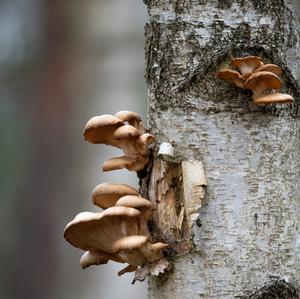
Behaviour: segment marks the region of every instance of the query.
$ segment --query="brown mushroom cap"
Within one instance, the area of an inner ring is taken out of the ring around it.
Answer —
[[[107,253],[99,251],[86,251],[82,256],[80,260],[80,265],[82,269],[84,269],[92,265],[96,265],[105,264],[110,260],[112,260],[120,263],[124,263],[124,259],[122,258],[118,255],[107,254]]]
[[[256,72],[251,75],[246,81],[244,84],[244,87],[253,91],[253,97],[255,98],[259,97],[264,90],[269,89],[278,89],[281,87],[282,83],[278,76],[270,72],[264,71],[260,71],[262,72]]]
[[[130,125],[123,125],[115,130],[113,134],[114,138],[122,140],[122,139],[126,139],[132,137],[137,137],[141,135],[141,133],[134,127]]]
[[[143,169],[144,169],[148,162],[149,161],[147,156],[140,156],[136,158],[131,158],[126,156],[122,156],[120,157],[115,157],[108,160],[103,163],[102,169],[104,172],[107,171],[116,170],[125,168],[129,170],[130,171],[139,171]]]
[[[256,56],[246,56],[248,57],[239,58],[235,58],[231,61],[231,65],[239,69],[240,70],[242,75],[248,74],[253,72],[256,68],[260,67],[263,63],[261,58]]]
[[[136,144],[136,148],[141,155],[147,155],[148,151],[148,149],[149,145],[155,142],[155,138],[152,134],[146,133],[143,134],[138,137]]]
[[[167,248],[168,246],[169,248],[169,245],[165,243],[160,242],[156,242],[158,243],[155,243],[151,245],[151,249],[156,252],[162,251],[163,250]]]
[[[270,72],[278,76],[280,76],[282,73],[282,69],[276,65],[274,64],[265,64],[261,66],[254,71],[256,72],[265,71]]]
[[[221,69],[217,74],[217,76],[218,78],[229,82],[232,83],[241,88],[244,88],[243,83],[243,78],[239,72],[229,69]]]
[[[128,122],[128,124],[136,128],[140,133],[144,133],[146,130],[144,126],[143,125],[141,118],[137,113],[130,111],[120,111],[114,115],[121,120],[123,122]]]
[[[116,241],[113,246],[113,250],[115,254],[118,253],[124,260],[130,264],[130,265],[135,266],[143,265],[146,261],[144,256],[142,252],[141,251],[142,247],[148,242],[148,237],[139,235],[134,235],[136,236],[131,236],[125,237]]]
[[[112,248],[114,253],[118,253],[121,251],[125,251],[137,249],[141,248],[148,240],[148,237],[139,235],[136,235],[132,236],[128,236],[121,238],[114,243]]]
[[[293,97],[287,94],[277,93],[273,93],[275,94],[262,95],[264,96],[259,97],[253,101],[254,104],[259,105],[264,105],[276,103],[279,104],[286,104],[291,103],[294,101]]]
[[[114,116],[110,115],[102,115],[100,116],[96,116],[90,119],[87,123],[84,129],[84,138],[88,141],[94,144],[109,144],[114,145],[113,138],[113,133],[118,127],[123,126],[123,122],[118,118]]]
[[[66,227],[64,232],[64,236],[67,241],[74,246],[84,250],[93,251],[102,251],[108,253],[113,253],[112,247],[115,241],[122,238],[126,235],[133,235],[137,233],[138,227],[136,218],[141,214],[137,209],[118,206],[109,208],[100,213],[83,212],[77,215]]]
[[[122,197],[116,202],[116,204],[114,205],[118,206],[131,207],[140,210],[152,210],[154,207],[152,203],[150,201],[139,196],[131,195],[127,195]]]
[[[136,113],[131,111],[120,111],[115,114],[115,117],[119,118],[122,122],[127,122],[131,125],[133,125],[129,122],[131,122],[131,120],[141,121],[141,117]]]
[[[105,161],[102,166],[102,170],[105,171],[103,172],[108,171],[122,169],[124,168],[129,169],[133,168],[136,161],[136,160],[137,159],[124,156],[120,156],[122,157],[115,157]]]
[[[136,128],[130,125],[123,125],[114,131],[112,136],[115,141],[115,146],[122,149],[127,157],[136,157],[140,155],[140,154],[137,149],[136,144],[141,134]]]
[[[97,186],[96,186],[92,193],[93,203],[103,209],[105,209],[114,206],[118,200],[122,197],[126,195],[132,195],[139,196],[139,192],[135,189],[125,184],[107,183],[103,183]]]

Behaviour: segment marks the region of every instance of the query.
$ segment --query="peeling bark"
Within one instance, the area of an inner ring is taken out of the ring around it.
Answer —
[[[299,298],[300,262],[299,212],[300,192],[299,176],[300,172],[300,149],[299,90],[300,68],[299,21],[293,11],[293,1],[273,0],[258,1],[230,0],[185,0],[181,1],[147,0],[150,19],[146,27],[146,75],[149,91],[149,107],[148,111],[150,127],[160,143],[169,142],[174,146],[176,158],[179,162],[191,160],[203,161],[207,178],[207,191],[196,222],[189,235],[176,236],[185,240],[193,237],[193,245],[197,250],[189,249],[189,253],[174,257],[174,271],[162,280],[155,278],[149,279],[149,298],[205,298],[209,299],[256,298]],[[217,79],[215,73],[233,57],[249,55],[260,55],[266,63],[275,63],[284,69],[282,92],[291,94],[296,100],[295,104],[287,106],[271,105],[267,107],[256,107],[252,104],[250,91],[239,89]],[[170,208],[167,200],[174,195],[160,185],[171,172],[162,165],[153,167],[158,183],[149,185],[149,194],[155,193],[162,205],[161,215],[153,220],[154,233],[159,231],[164,214],[175,210],[177,219],[180,214],[180,207]],[[267,286],[275,286],[270,294],[261,297],[253,296],[259,289],[263,290]],[[277,292],[276,288],[283,280],[294,292]],[[170,227],[177,223],[166,222]]]

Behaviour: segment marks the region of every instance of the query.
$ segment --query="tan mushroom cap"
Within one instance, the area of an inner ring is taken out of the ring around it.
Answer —
[[[140,135],[136,143],[136,147],[138,151],[141,155],[145,155],[148,153],[148,149],[149,145],[150,145],[155,142],[156,139],[155,138],[152,134],[148,133],[143,133],[145,134]]]
[[[141,133],[134,127],[130,125],[123,125],[115,130],[113,134],[114,138],[119,139],[123,139],[133,137],[137,137],[141,135]]]
[[[241,88],[244,88],[243,83],[243,78],[240,73],[234,70],[226,69],[221,69],[217,74],[217,76],[218,78],[229,82],[232,83]]]
[[[120,156],[122,157],[115,157],[108,160],[103,163],[102,169],[104,172],[107,171],[116,170],[125,168],[129,170],[130,171],[139,171],[143,169],[144,169],[148,162],[149,161],[147,156],[140,156],[136,158],[133,158],[125,156]]]
[[[88,141],[94,144],[109,144],[114,145],[113,137],[113,133],[118,127],[123,126],[123,122],[118,118],[114,116],[110,115],[102,115],[100,116],[96,116],[90,119],[87,123],[84,129],[84,138]]]
[[[292,96],[287,94],[277,93],[273,93],[275,94],[262,95],[264,96],[259,97],[253,101],[254,104],[259,105],[264,105],[276,103],[279,104],[285,104],[292,103],[294,100]]]
[[[148,240],[148,238],[147,236],[135,235],[133,236],[128,236],[121,238],[114,243],[112,248],[114,253],[118,253],[121,251],[127,251],[141,248],[144,244],[145,245]]]
[[[121,197],[116,203],[115,205],[118,206],[131,207],[139,210],[148,209],[152,210],[154,207],[152,203],[150,201],[139,196],[131,195],[128,195]]]
[[[93,203],[103,209],[106,209],[110,207],[115,206],[116,202],[122,197],[126,195],[132,195],[139,196],[139,192],[135,189],[125,184],[107,183],[103,183],[97,186],[96,186],[92,193]]]
[[[265,64],[261,66],[254,71],[256,72],[265,71],[270,72],[278,76],[280,76],[282,73],[282,69],[278,66],[274,64]]]
[[[140,133],[144,133],[146,130],[143,125],[141,117],[136,113],[131,111],[120,111],[114,115],[118,118],[123,122],[128,122],[128,124],[133,126],[134,127],[139,130]]]
[[[247,57],[239,58],[235,58],[231,61],[231,65],[239,69],[240,70],[242,75],[248,74],[253,72],[256,68],[257,68],[264,64],[263,63],[261,58],[256,56],[245,56]]]
[[[122,122],[126,122],[127,121],[130,125],[130,121],[133,120],[141,121],[141,117],[137,113],[130,111],[120,111],[115,114],[115,117],[119,118]]]
[[[114,131],[112,136],[115,141],[115,146],[122,149],[125,154],[125,156],[131,157],[135,157],[139,155],[136,145],[138,139],[141,134],[136,128],[130,125],[123,125]]]
[[[92,265],[96,265],[105,264],[110,260],[115,261],[120,263],[124,263],[125,262],[123,258],[116,254],[108,254],[104,252],[100,251],[86,251],[82,256],[80,260],[80,265],[82,269],[84,269]]]
[[[109,208],[100,213],[83,212],[77,215],[66,227],[64,233],[65,239],[72,245],[81,249],[91,251],[102,251],[108,253],[113,253],[112,248],[115,241],[122,238],[126,235],[132,235],[136,234],[138,230],[138,226],[136,218],[141,214],[137,209],[118,206]]]
[[[168,246],[169,248],[169,245],[165,243],[160,242],[156,242],[158,243],[155,243],[151,245],[151,249],[156,252],[162,251],[163,250],[167,248]]]
[[[269,89],[273,89],[277,90],[281,88],[282,83],[279,77],[276,75],[270,72],[264,71],[260,71],[262,72],[257,72],[252,74],[246,81],[244,84],[244,87],[253,91],[253,97],[255,98],[259,97],[264,90]]]

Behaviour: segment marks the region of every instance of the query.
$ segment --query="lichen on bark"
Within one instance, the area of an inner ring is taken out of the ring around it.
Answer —
[[[148,9],[150,18],[146,28],[146,78],[149,90],[149,105],[148,112],[150,127],[160,142],[166,141],[173,144],[177,154],[186,160],[199,160],[204,162],[208,180],[207,197],[200,211],[201,227],[194,226],[193,232],[195,245],[203,249],[201,255],[195,252],[178,257],[175,262],[175,268],[168,280],[161,282],[149,279],[149,298],[244,298],[274,280],[285,280],[298,289],[300,276],[299,269],[300,239],[299,235],[300,167],[300,142],[299,91],[300,67],[299,24],[290,2],[281,0],[251,1],[184,0],[180,1],[148,0]],[[267,107],[256,107],[251,104],[251,94],[216,79],[215,74],[218,69],[227,64],[231,57],[249,55],[260,55],[265,62],[273,62],[284,69],[283,91],[294,96],[295,104],[288,106],[271,105]]]

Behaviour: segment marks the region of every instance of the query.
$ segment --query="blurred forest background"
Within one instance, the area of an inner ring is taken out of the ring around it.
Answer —
[[[102,174],[101,163],[117,153],[105,145],[92,145],[84,141],[82,134],[83,128],[90,117],[107,113],[112,114],[120,110],[130,110],[138,112],[146,121],[146,86],[144,78],[144,27],[147,15],[143,0],[94,0],[90,1],[76,0],[0,0],[0,117],[1,135],[0,158],[1,162],[0,233],[1,237],[0,256],[0,298],[6,299],[93,298],[146,298],[146,283],[131,285],[131,273],[118,278],[116,274],[124,265],[110,263],[104,266],[81,270],[79,260],[83,252],[69,245],[63,238],[64,227],[79,211],[97,211],[91,201],[91,192],[96,185],[106,181],[126,183],[136,187],[138,182],[135,174],[127,171],[118,171]]]

